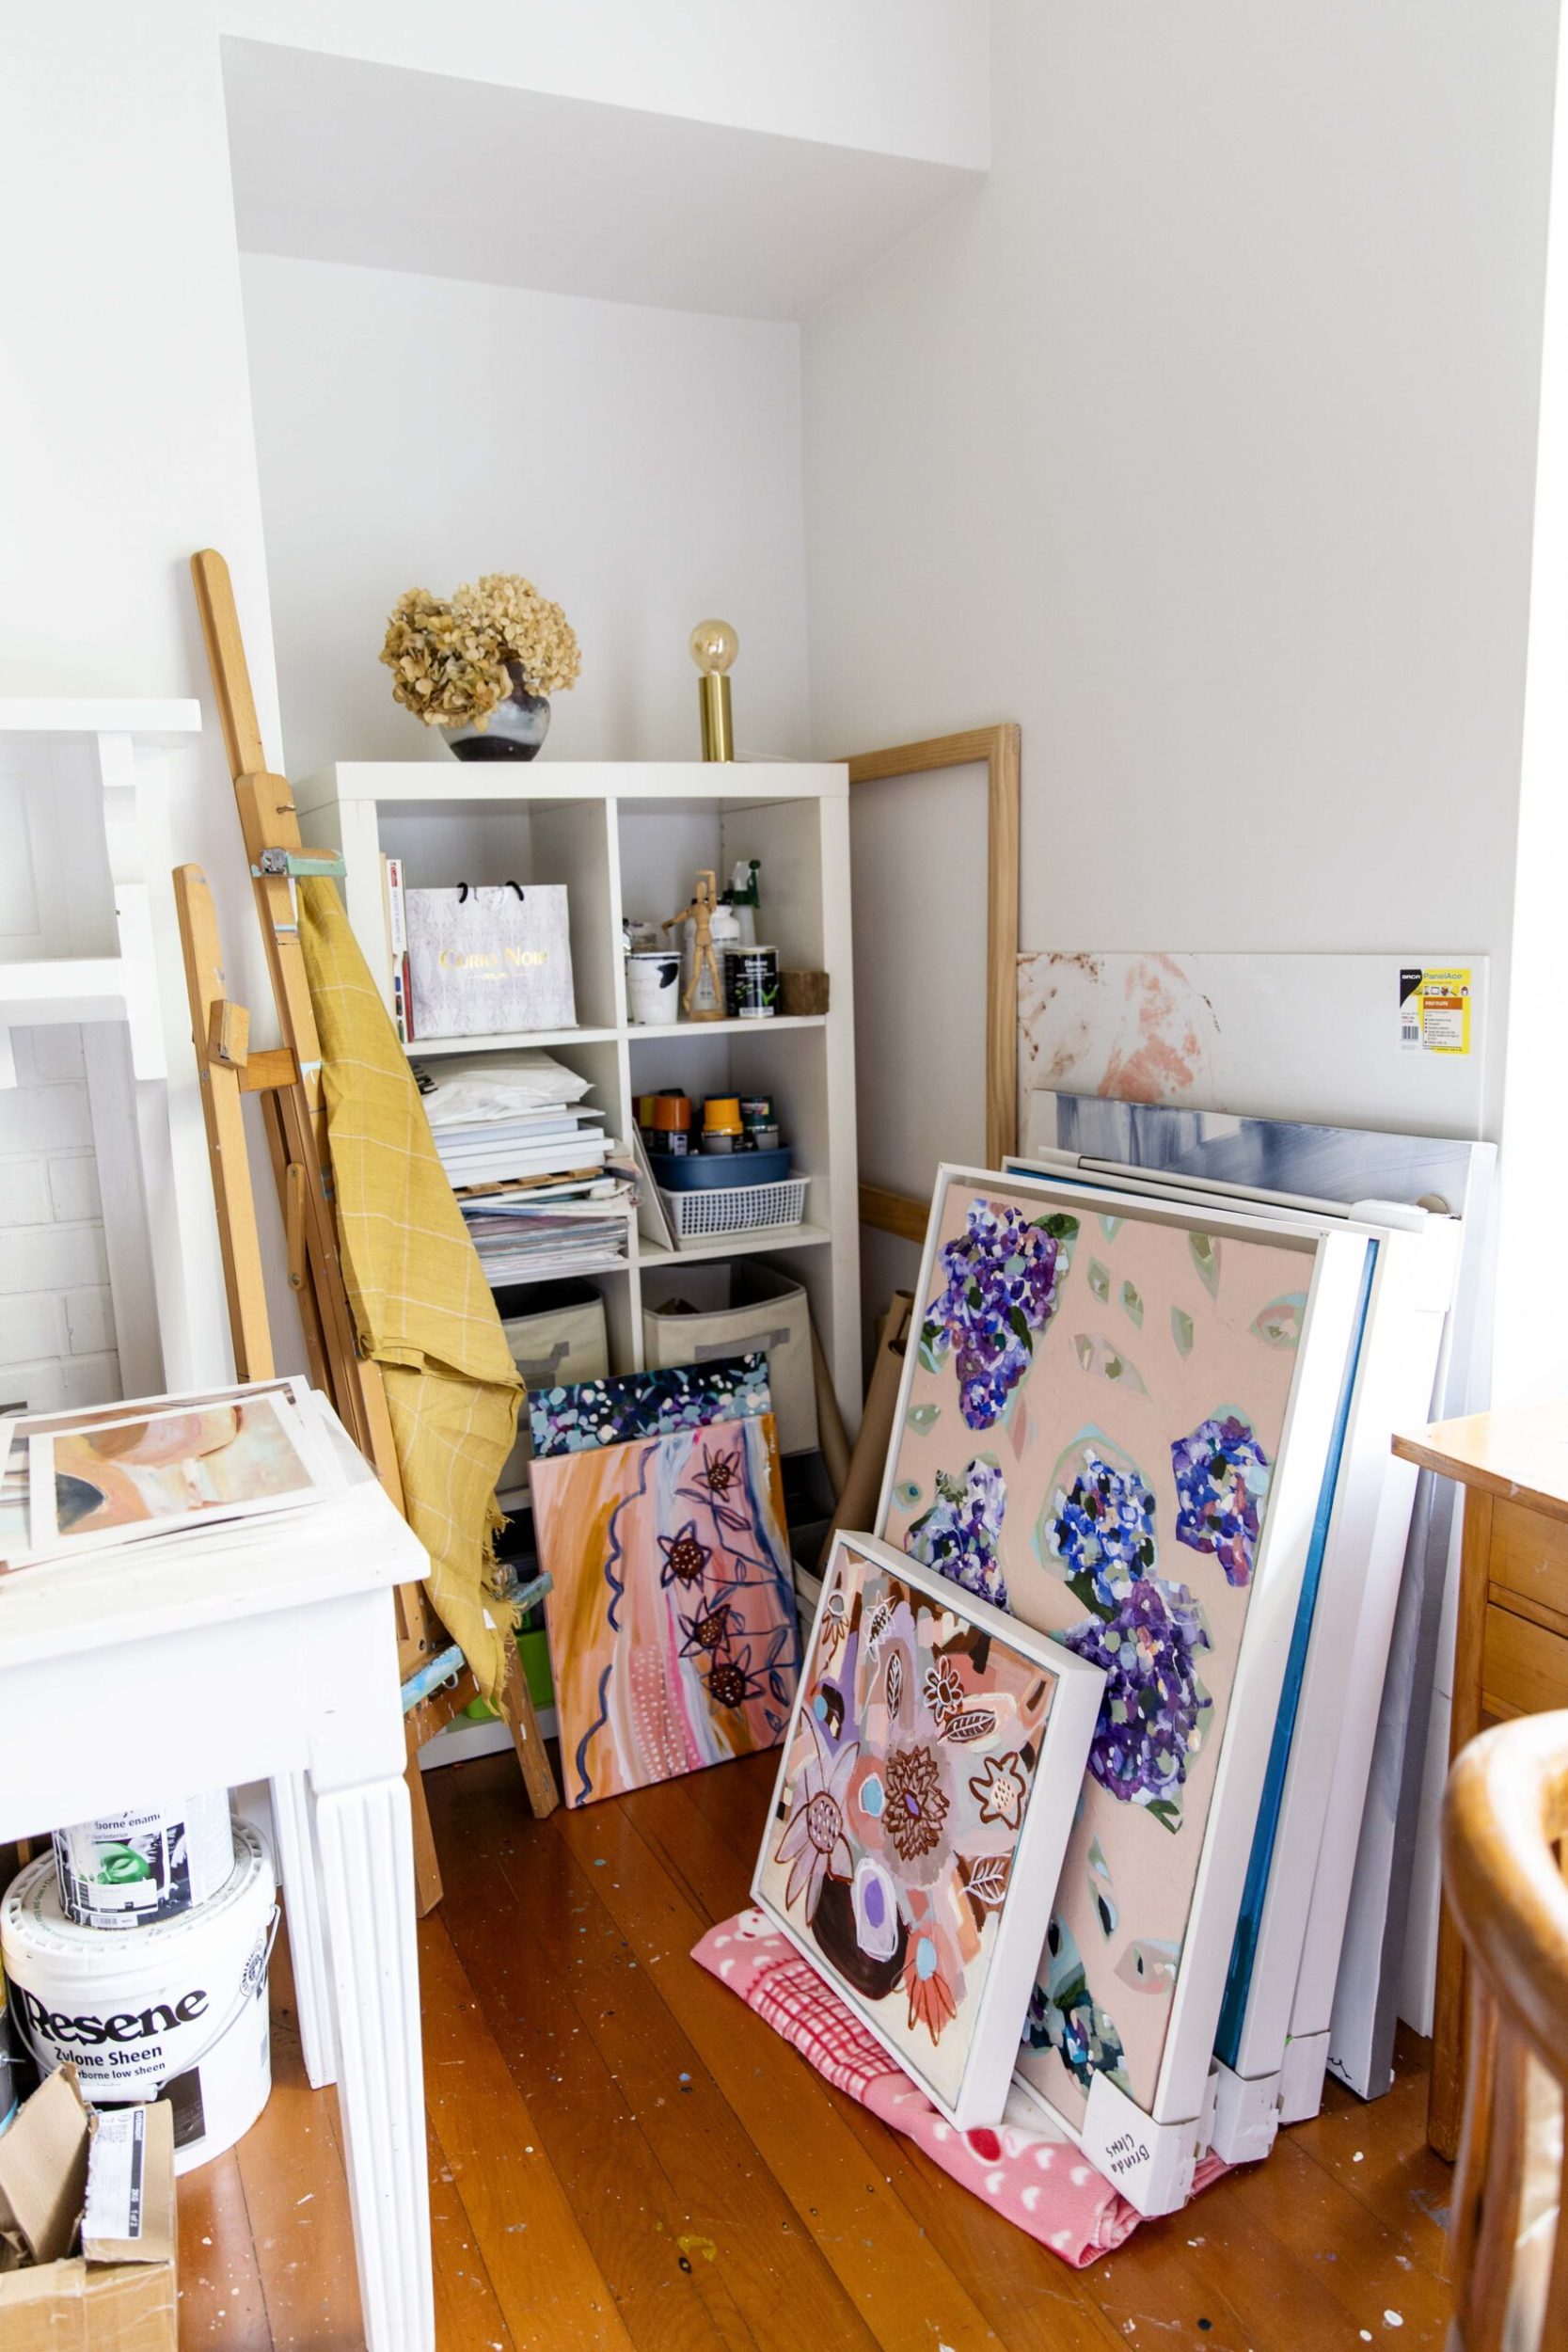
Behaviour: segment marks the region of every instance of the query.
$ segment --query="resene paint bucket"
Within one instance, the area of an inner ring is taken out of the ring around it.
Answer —
[[[13,1881],[0,1907],[0,1945],[17,2028],[43,2074],[73,2061],[84,2095],[94,2105],[114,2106],[164,2097],[173,2108],[176,2174],[186,2173],[237,2142],[262,2110],[271,2086],[267,1970],[277,1916],[273,1868],[261,1838],[246,1824],[234,1826],[237,1860],[226,1886],[200,1909],[149,1927],[132,1938],[80,1926],[64,1915],[52,1859],[35,1861]]]
[[[235,1858],[228,1792],[220,1788],[158,1807],[129,1811],[55,1830],[53,1843],[61,1905],[67,1917],[79,1925],[108,1930],[136,1929],[182,1915],[212,1899],[233,1872]]]

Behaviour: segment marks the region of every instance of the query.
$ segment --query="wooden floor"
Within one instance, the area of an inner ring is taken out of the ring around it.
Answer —
[[[1227,2178],[1180,2215],[1143,2226],[1124,2249],[1077,2275],[1005,2222],[820,2078],[687,1955],[702,1931],[743,1903],[773,1769],[769,1759],[733,1765],[540,1824],[528,1818],[515,1767],[500,1757],[435,1774],[429,1786],[448,1900],[420,1929],[438,2337],[441,2352],[754,2349],[758,2352],[1084,2351],[1115,2344],[1223,2352],[1437,2348],[1449,2312],[1437,2267],[1449,2172],[1422,2144],[1423,2044],[1406,2046],[1395,2091],[1369,2108],[1332,2086],[1323,2116],[1283,2136],[1268,2164]],[[275,1977],[277,2084],[267,2111],[238,2150],[181,2184],[182,2346],[338,2348],[361,2343],[335,2096],[305,2089],[285,1962]]]

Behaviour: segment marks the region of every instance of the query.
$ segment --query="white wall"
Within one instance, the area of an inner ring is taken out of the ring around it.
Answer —
[[[283,717],[293,773],[304,775],[338,757],[449,757],[438,737],[393,702],[389,674],[376,661],[390,605],[412,584],[444,593],[483,570],[521,571],[564,608],[583,645],[578,685],[553,699],[551,758],[699,757],[696,675],[686,644],[694,622],[717,612],[740,632],[733,695],[741,750],[804,756],[807,728],[798,328],[610,304],[323,263],[246,255],[242,269]]]
[[[129,11],[105,0],[69,0],[52,8],[7,12],[0,87],[0,178],[12,217],[27,229],[11,241],[0,344],[0,695],[202,697],[207,724],[197,755],[172,763],[171,826],[174,854],[207,869],[224,926],[231,983],[255,1009],[258,1044],[276,1036],[230,783],[186,570],[191,551],[214,544],[230,560],[265,741],[280,756],[216,28],[205,0],[164,0],[156,9]],[[211,1278],[203,1295],[209,1378],[228,1369],[215,1226],[204,1235]],[[194,1060],[174,1079],[195,1103]]]
[[[1568,41],[1560,45],[1556,99],[1560,149],[1552,188],[1529,643],[1513,945],[1513,996],[1504,1110],[1507,1149],[1503,1156],[1496,1391],[1499,1404],[1528,1402],[1568,1391],[1560,1335],[1561,1303],[1568,1295],[1568,1228],[1558,1208],[1568,1149],[1568,1088],[1563,1081],[1561,986],[1564,884],[1568,874]]]
[[[1510,937],[1556,0],[1324,0],[1309,8],[1198,0],[1176,9],[1106,0],[994,0],[992,176],[805,322],[803,361],[814,747],[826,754],[1011,718],[1023,723],[1022,944],[1067,948],[1466,948],[1490,952],[1502,983]]]
[[[984,167],[988,151],[988,0],[730,0],[719,10],[705,0],[593,0],[592,7],[562,6],[560,0],[467,0],[433,8],[420,0],[213,0],[224,33],[440,74],[778,135]]]

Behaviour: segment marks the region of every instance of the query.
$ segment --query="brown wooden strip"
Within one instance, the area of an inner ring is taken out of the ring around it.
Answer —
[[[578,2013],[629,2102],[667,2176],[693,2217],[684,2249],[689,2259],[716,2262],[743,2310],[777,2313],[768,2343],[779,2352],[812,2352],[826,2343],[849,2352],[875,2352],[876,2340],[856,2318],[852,2305],[758,2153],[748,2117],[737,2117],[673,2016],[657,1986],[655,1967],[642,1964],[603,1904],[617,1889],[610,1885],[597,1906],[601,1916],[582,1938],[573,1996]]]
[[[227,2352],[270,2352],[273,2342],[236,2152],[230,2151],[180,2180],[177,2194],[179,2240],[180,2331],[182,2352],[212,2344]]]
[[[586,2029],[571,2000],[579,1935],[587,1933],[594,1907],[575,1891],[570,1859],[546,1824],[535,1824],[515,1803],[515,1764],[504,1756],[431,1774],[431,1806],[448,1893],[444,1922],[513,2080],[523,2097],[634,2344],[666,2350],[752,2342],[708,2264],[683,2272],[676,2240],[692,2225]],[[525,1856],[526,1906],[502,1875],[507,1864]],[[506,1768],[504,1780],[486,1769],[496,1762]]]
[[[433,2132],[428,2135],[432,2232],[433,2275],[436,2342],[441,2346],[490,2347],[490,2352],[519,2352],[519,2342],[508,2328],[483,2253],[452,2172]]]
[[[541,2136],[488,2028],[442,1919],[432,1917],[420,1930],[427,2106],[441,2155],[432,2182],[447,2175],[483,2257],[493,2295],[518,2352],[618,2352],[631,2344],[576,2217],[568,2196],[544,2152]]]
[[[554,1816],[558,1833],[590,1869],[602,1860],[603,1900],[722,2093],[748,2124],[759,2152],[875,2335],[885,2344],[921,2343],[921,2328],[956,2346],[1000,2341],[889,2184],[889,2167],[871,2164],[829,2090],[803,2059],[688,1956],[708,1921],[692,1908],[634,1826],[628,1804]]]
[[[312,2352],[358,2352],[363,2337],[347,2187],[333,2116],[333,2094],[309,2089],[300,2052],[286,1935],[280,1932],[274,1955],[272,1985],[273,2091],[263,2114],[238,2146],[239,2167],[272,2337],[277,2346],[310,2346]]]

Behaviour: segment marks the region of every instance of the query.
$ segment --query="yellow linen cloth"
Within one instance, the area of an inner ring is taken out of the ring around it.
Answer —
[[[382,1367],[408,1521],[432,1560],[429,1595],[444,1626],[463,1650],[484,1697],[499,1705],[515,1613],[494,1597],[494,1538],[503,1521],[495,1502],[496,1482],[515,1440],[522,1388],[487,1284],[436,1146],[416,1082],[332,883],[315,879],[298,883],[300,938],[320,1040],[341,1257],[359,1349]]]

